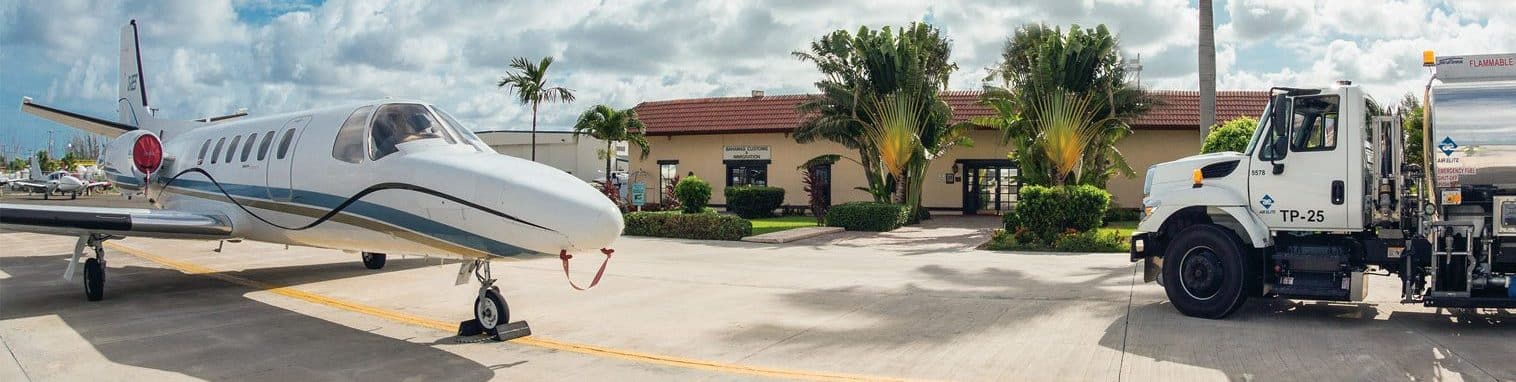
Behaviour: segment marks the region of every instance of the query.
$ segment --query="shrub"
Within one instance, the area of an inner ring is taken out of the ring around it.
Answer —
[[[624,234],[629,235],[709,240],[738,240],[752,233],[752,223],[737,216],[713,213],[638,212],[632,212],[623,215],[625,226]]]
[[[712,191],[710,185],[695,175],[690,175],[683,178],[676,184],[674,193],[680,204],[683,211],[687,213],[694,213],[704,210],[709,201]]]
[[[1210,131],[1205,138],[1200,153],[1210,153],[1227,151],[1244,152],[1249,141],[1258,124],[1256,119],[1246,116],[1242,116],[1211,127]]]
[[[995,250],[1016,250],[1076,252],[1128,252],[1128,238],[1121,235],[1117,232],[1106,232],[1094,231],[1075,233],[1064,233],[1056,235],[1051,244],[1035,243],[1023,230],[1019,234],[1002,230],[997,230],[992,237],[991,241],[984,245],[984,249]]]
[[[826,220],[828,226],[842,227],[850,231],[874,231],[881,232],[893,230],[906,224],[910,217],[911,209],[904,205],[897,204],[870,202],[850,202],[830,207],[827,213]]]
[[[1059,234],[1071,231],[1076,232],[1085,232],[1101,226],[1103,218],[1110,202],[1109,193],[1097,187],[1088,185],[1058,187],[1022,186],[1016,207],[1002,217],[1006,232],[1023,233],[1030,242],[1052,245]]]
[[[773,211],[783,204],[785,192],[784,188],[761,186],[738,186],[734,187],[727,187],[724,191],[728,210],[744,218],[763,218],[775,216]]]
[[[1124,221],[1136,221],[1141,219],[1141,213],[1139,209],[1129,208],[1122,208],[1111,206],[1107,210],[1103,219],[1103,224],[1109,225],[1111,222]]]

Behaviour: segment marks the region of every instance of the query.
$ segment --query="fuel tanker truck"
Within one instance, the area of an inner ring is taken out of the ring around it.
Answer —
[[[1345,80],[1324,88],[1275,88],[1245,152],[1206,153],[1152,166],[1146,170],[1142,220],[1131,237],[1130,260],[1144,262],[1144,280],[1162,285],[1171,304],[1184,315],[1215,319],[1226,317],[1251,297],[1360,302],[1365,298],[1365,273],[1384,271],[1399,277],[1403,302],[1442,308],[1516,308],[1516,144],[1516,54],[1437,56],[1428,50],[1422,57],[1431,74],[1424,93],[1423,163],[1406,163],[1404,135],[1397,115],[1375,115],[1363,89]]]

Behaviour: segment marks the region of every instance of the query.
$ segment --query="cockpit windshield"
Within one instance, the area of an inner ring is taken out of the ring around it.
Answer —
[[[434,106],[433,109],[437,115],[441,116],[451,128],[454,131],[460,136],[463,141],[473,146],[477,149],[483,152],[488,152],[493,150],[468,128],[463,125],[448,113]]]

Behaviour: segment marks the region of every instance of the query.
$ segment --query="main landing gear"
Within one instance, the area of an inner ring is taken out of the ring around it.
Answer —
[[[382,269],[386,262],[386,254],[382,253],[366,252],[362,252],[362,261],[366,268],[375,270]]]
[[[458,284],[465,283],[470,272],[481,285],[473,307],[474,319],[460,322],[458,336],[474,336],[487,333],[493,340],[504,341],[530,335],[530,329],[526,322],[520,321],[513,323],[509,321],[509,308],[498,288],[492,285],[496,280],[491,277],[489,260],[475,260],[462,264],[459,273]]]
[[[99,234],[89,234],[81,235],[76,244],[73,255],[63,276],[65,280],[72,280],[79,258],[83,256],[86,246],[93,250],[94,257],[85,260],[83,272],[83,282],[87,301],[98,301],[103,300],[106,263],[103,243],[108,240],[118,239],[122,237]]]

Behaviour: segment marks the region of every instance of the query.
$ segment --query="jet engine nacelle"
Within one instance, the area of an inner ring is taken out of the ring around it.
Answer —
[[[113,184],[124,191],[140,191],[163,164],[163,146],[156,134],[145,130],[134,130],[121,135],[107,144],[102,156],[101,168]]]

